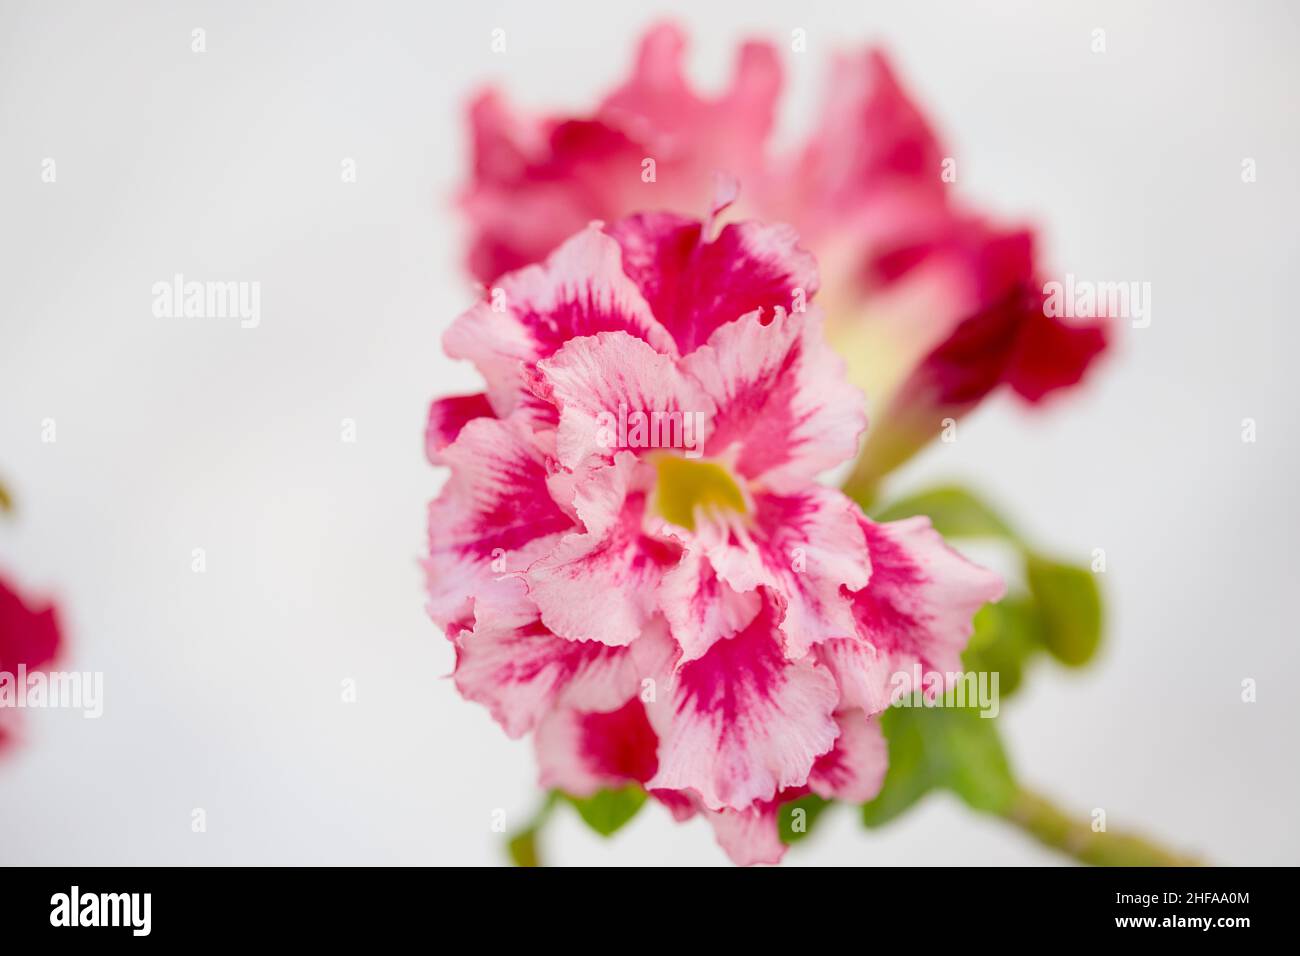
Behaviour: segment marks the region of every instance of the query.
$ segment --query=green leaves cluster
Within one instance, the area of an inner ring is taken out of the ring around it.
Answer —
[[[929,792],[938,788],[954,793],[973,809],[990,813],[1003,813],[1010,805],[1018,789],[996,729],[996,718],[983,717],[975,707],[923,707],[918,695],[911,707],[891,707],[881,716],[882,728],[889,743],[889,767],[880,794],[862,808],[864,823],[870,827],[880,826],[899,816]]]

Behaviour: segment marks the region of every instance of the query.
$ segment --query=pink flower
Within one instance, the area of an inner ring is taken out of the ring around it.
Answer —
[[[60,632],[54,607],[47,603],[29,603],[0,576],[0,674],[10,675],[9,680],[17,680],[20,665],[28,671],[35,671],[47,665],[56,657],[60,644]],[[14,730],[14,711],[0,707],[0,750],[10,742]]]
[[[482,93],[472,105],[473,175],[461,201],[474,229],[469,266],[484,283],[541,258],[593,218],[611,222],[648,208],[692,215],[710,200],[714,170],[740,181],[744,214],[793,224],[821,264],[828,336],[849,362],[850,379],[867,393],[874,422],[859,469],[861,480],[871,483],[938,434],[946,417],[958,418],[1003,383],[1031,404],[1078,381],[1108,340],[1103,321],[1072,325],[1044,314],[1042,282],[1030,230],[997,226],[957,206],[942,175],[948,153],[900,86],[883,54],[869,51],[836,58],[817,126],[805,147],[788,156],[770,156],[766,146],[782,81],[776,48],[764,43],[745,44],[728,87],[714,100],[695,95],[682,74],[685,40],[676,28],[663,24],[643,37],[631,78],[603,100],[590,117],[537,120],[515,116],[495,92]]]
[[[890,672],[913,662],[954,669],[975,609],[1001,594],[1000,580],[950,551],[925,519],[875,525],[844,494],[815,482],[818,475],[852,458],[865,423],[861,395],[844,377],[843,363],[824,342],[819,312],[803,306],[819,286],[815,265],[788,227],[742,222],[719,227],[722,201],[705,223],[659,212],[581,229],[543,262],[501,276],[491,294],[457,319],[443,339],[450,356],[472,360],[486,380],[486,394],[437,400],[431,409],[426,437],[430,460],[450,468],[450,478],[429,511],[428,609],[456,645],[455,685],[466,698],[483,703],[511,737],[534,732],[543,785],[581,796],[631,781],[642,785],[679,816],[705,813],[737,862],[772,862],[782,855],[774,818],[779,804],[808,792],[863,802],[877,791],[885,769],[885,751],[874,716],[884,709]]]

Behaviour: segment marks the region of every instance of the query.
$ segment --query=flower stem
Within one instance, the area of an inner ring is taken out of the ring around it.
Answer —
[[[516,867],[540,867],[544,865],[538,848],[537,841],[541,830],[551,813],[559,797],[559,791],[549,791],[531,821],[521,830],[513,834],[508,840],[507,851],[511,861]]]
[[[1164,867],[1205,865],[1200,859],[1167,849],[1132,833],[1104,831],[1094,831],[1090,822],[1080,820],[1062,810],[1045,797],[1021,788],[1001,815],[1005,819],[1042,843],[1085,864],[1100,866],[1145,866]]]

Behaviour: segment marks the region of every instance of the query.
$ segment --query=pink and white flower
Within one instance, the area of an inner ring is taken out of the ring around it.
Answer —
[[[767,146],[782,82],[777,48],[753,41],[741,47],[730,83],[716,99],[697,96],[683,74],[684,38],[676,28],[661,24],[643,37],[631,76],[587,116],[537,119],[515,115],[498,92],[483,92],[471,106],[473,174],[461,201],[473,230],[469,259],[470,270],[485,284],[545,256],[590,220],[616,221],[644,209],[690,214],[708,207],[716,171],[733,176],[743,188],[738,214],[793,224],[821,265],[828,338],[849,363],[849,379],[867,392],[874,424],[858,467],[858,483],[867,487],[939,433],[945,418],[958,418],[1002,384],[1030,404],[1078,382],[1108,341],[1105,322],[1067,323],[1043,313],[1043,284],[1031,230],[999,226],[957,204],[943,175],[946,150],[923,114],[904,92],[883,53],[872,50],[836,57],[817,126],[805,146],[787,155],[772,155]]]
[[[435,401],[425,436],[430,459],[452,473],[429,512],[428,609],[456,646],[455,684],[465,697],[484,703],[510,736],[534,733],[543,784],[578,795],[635,781],[682,818],[700,812],[713,822],[723,847],[738,862],[773,862],[781,856],[774,815],[782,803],[809,792],[863,802],[879,789],[887,759],[877,722],[891,666],[946,663],[965,644],[974,610],[1002,593],[999,579],[951,552],[924,519],[877,526],[850,499],[815,479],[852,458],[865,423],[862,394],[845,380],[843,364],[823,339],[821,314],[808,303],[819,285],[814,262],[788,227],[749,222],[721,225],[722,200],[704,223],[662,212],[585,226],[540,263],[508,273],[445,333],[447,353],[472,361],[487,381],[484,394]],[[686,415],[702,423],[694,456],[672,440]],[[610,427],[615,409],[631,410],[634,427]]]

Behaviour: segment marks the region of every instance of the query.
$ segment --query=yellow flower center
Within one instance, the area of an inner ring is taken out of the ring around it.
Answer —
[[[655,455],[651,459],[657,470],[657,478],[652,505],[653,509],[667,521],[693,531],[697,509],[708,511],[730,510],[742,514],[747,512],[745,495],[726,467],[713,461],[693,460],[667,453]]]

